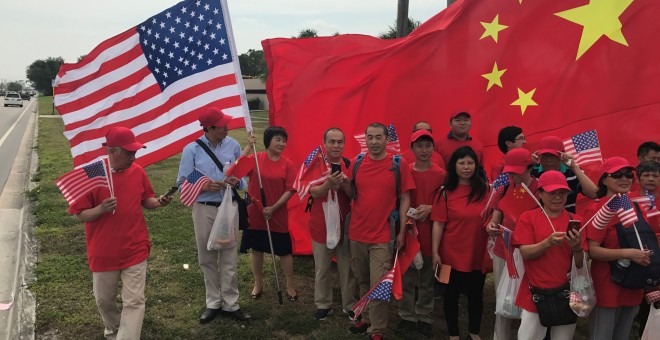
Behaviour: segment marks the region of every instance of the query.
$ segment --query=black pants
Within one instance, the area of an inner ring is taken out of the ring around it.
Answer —
[[[480,271],[462,272],[452,269],[444,297],[444,309],[448,330],[450,336],[459,336],[458,313],[459,296],[462,294],[467,295],[468,301],[469,332],[473,334],[479,334],[483,311],[483,290],[485,282],[485,275]]]

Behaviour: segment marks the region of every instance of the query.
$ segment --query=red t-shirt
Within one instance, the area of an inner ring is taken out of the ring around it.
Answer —
[[[430,168],[422,172],[414,170],[413,164],[408,165],[415,184],[415,189],[411,191],[411,207],[415,208],[422,204],[427,205],[432,205],[434,197],[442,185],[446,174],[445,170],[441,168],[437,165],[432,163]],[[432,247],[432,225],[429,218],[421,222],[417,222],[418,232],[418,237],[422,254],[429,257],[433,256]]]
[[[89,267],[92,272],[99,272],[120,270],[142,262],[148,258],[151,245],[149,239],[148,232],[142,209],[142,201],[155,196],[153,189],[142,167],[134,163],[130,168],[112,174],[114,194],[117,200],[117,209],[114,214],[110,212],[102,215],[93,221],[85,222],[86,241]],[[80,199],[69,208],[69,214],[77,214],[84,210],[93,208],[101,204],[103,200],[110,197],[109,189],[105,187],[94,189]]]
[[[529,199],[526,192],[521,192],[521,190],[525,190],[520,186],[514,188],[512,183],[507,190],[505,197],[499,199],[497,209],[503,212],[503,220],[501,224],[505,227],[513,231],[515,230],[516,224],[516,220],[512,214],[507,214],[505,205],[500,206],[499,203],[506,199],[514,200],[514,199],[522,194],[525,199],[521,201],[526,210],[531,210],[539,206],[534,201]],[[501,258],[505,258],[505,250],[503,238],[498,236],[493,250],[494,254]],[[538,180],[534,178],[528,187],[533,194],[537,195],[538,187]]]
[[[504,156],[502,156],[502,157],[495,161],[491,167],[490,177],[491,181],[494,181],[498,176],[502,174],[504,166],[505,166]]]
[[[468,196],[471,190],[471,185],[460,185],[452,192],[445,191],[446,199],[441,195],[434,203],[431,215],[431,220],[446,223],[440,245],[439,252],[442,262],[451,265],[452,269],[462,272],[468,272],[482,269],[483,257],[487,240],[487,235],[481,214],[487,202],[489,193],[487,192],[482,200],[468,203]]]
[[[325,217],[322,205],[323,202],[327,202],[327,194],[320,197],[315,198],[311,208],[309,224],[311,238],[318,243],[326,243],[327,232],[326,228]],[[342,238],[343,240],[345,218],[350,210],[350,199],[341,187],[336,191],[339,204],[341,221],[340,225],[342,230]],[[348,176],[350,175],[343,161],[341,161],[341,171]]]
[[[591,272],[597,299],[597,306],[613,308],[627,306],[635,306],[639,305],[643,296],[643,289],[630,289],[624,288],[618,285],[611,280],[610,262],[592,259]],[[599,243],[602,247],[610,249],[619,249],[619,242],[615,225],[620,222],[616,214],[604,229],[600,230],[594,227],[593,223],[589,223],[586,228],[586,239]],[[609,197],[604,197],[598,202],[593,204],[586,209],[585,216],[591,218],[607,201]]]
[[[353,202],[349,231],[349,240],[367,243],[388,243],[391,237],[390,232],[389,217],[391,212],[396,209],[396,192],[394,171],[390,170],[393,165],[393,156],[389,154],[382,160],[373,160],[367,153],[358,169],[356,176],[356,187],[357,195]],[[400,169],[400,194],[415,189],[415,184],[411,176],[408,163],[401,158]],[[353,160],[349,173],[352,177],[352,169],[356,160]]]
[[[481,164],[483,165],[483,146],[481,142],[475,139],[469,139],[465,141],[447,137],[435,144],[435,149],[442,157],[445,164],[449,164],[450,159],[453,152],[457,149],[463,146],[470,146],[475,152]]]
[[[295,191],[293,185],[297,171],[293,168],[293,163],[287,158],[281,155],[279,160],[275,161],[271,160],[265,151],[256,153],[263,186],[266,198],[266,206],[271,206],[280,199],[283,194],[288,191]],[[276,210],[269,222],[270,229],[271,231],[283,233],[288,232],[288,218],[287,205],[285,204]],[[263,202],[260,204],[252,204],[248,205],[249,230],[266,230],[266,223],[261,210],[263,207]],[[250,178],[248,185],[248,192],[251,197],[261,201],[261,197],[259,183],[255,167],[247,174]]]
[[[433,151],[431,155],[431,162],[438,165],[440,168],[445,169],[445,163],[441,156],[438,152],[434,151]],[[411,149],[407,149],[402,153],[402,157],[410,164],[414,163],[416,161],[416,157]]]
[[[568,277],[572,267],[572,250],[568,242],[564,241],[560,246],[553,246],[549,248],[538,258],[531,260],[523,260],[525,272],[522,279],[516,301],[516,305],[530,312],[536,313],[537,310],[532,298],[529,286],[547,289],[559,287],[569,281]],[[518,247],[522,245],[531,245],[540,243],[549,237],[554,232],[542,210],[538,208],[533,210],[524,212],[517,221],[515,231],[513,235],[513,245]],[[569,217],[567,212],[563,211],[560,215],[550,219],[557,232],[566,232],[569,220],[573,219],[583,221],[580,216],[573,214]]]

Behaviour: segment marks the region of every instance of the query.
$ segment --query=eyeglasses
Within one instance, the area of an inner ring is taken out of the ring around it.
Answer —
[[[617,172],[610,174],[607,175],[610,177],[616,179],[620,179],[625,176],[625,178],[629,179],[633,179],[634,177],[634,176],[633,172],[629,171],[617,171]]]

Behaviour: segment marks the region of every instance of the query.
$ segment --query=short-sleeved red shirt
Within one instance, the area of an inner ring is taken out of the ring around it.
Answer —
[[[618,285],[611,280],[611,272],[609,262],[592,259],[591,272],[597,299],[597,306],[612,308],[627,306],[636,306],[640,304],[643,296],[643,289],[630,289],[624,288]],[[599,243],[602,247],[610,249],[620,249],[619,242],[615,225],[620,222],[617,215],[616,215],[604,229],[600,230],[594,227],[593,223],[589,223],[586,228],[586,239]],[[592,204],[586,211],[584,215],[590,218],[607,202],[608,197],[604,197],[600,202]]]
[[[325,219],[325,215],[323,209],[322,204],[327,201],[327,194],[323,196],[315,198],[311,208],[309,224],[311,239],[318,243],[326,243],[327,233]],[[341,221],[340,225],[342,230],[342,238],[344,233],[344,222],[346,216],[350,210],[350,199],[346,194],[343,189],[340,188],[336,191],[340,209],[340,215]],[[345,164],[342,160],[341,165],[341,171],[348,176],[350,176],[348,171],[349,169],[345,167]]]
[[[513,231],[515,230],[517,220],[511,215],[502,210],[506,210],[504,205],[500,206],[498,201],[498,209],[503,212],[503,220],[501,224],[505,227]],[[493,250],[494,254],[501,258],[505,258],[505,249],[503,240],[501,236],[498,236]],[[521,192],[522,186],[515,188],[510,184],[505,194],[505,199],[511,199],[517,195],[523,194],[524,195],[529,195],[525,192]],[[537,194],[538,188],[538,181],[534,177],[528,187],[532,193]],[[532,200],[524,200],[527,210],[531,210],[539,206]],[[498,200],[502,201],[503,198]]]
[[[421,172],[414,170],[412,162],[409,166],[412,177],[415,183],[415,188],[411,193],[411,207],[415,208],[421,205],[433,205],[433,200],[443,183],[446,174],[445,170],[434,164],[428,169]],[[433,257],[432,246],[432,225],[429,218],[424,221],[417,223],[418,231],[418,239],[420,243],[420,248],[423,256]]]
[[[261,178],[266,198],[266,206],[271,206],[280,199],[283,194],[288,191],[295,191],[293,185],[297,171],[294,169],[293,164],[290,160],[282,155],[279,160],[275,161],[271,160],[265,151],[257,153]],[[271,231],[283,233],[288,232],[288,215],[286,203],[285,205],[276,210],[269,222],[270,229]],[[266,230],[266,223],[259,205],[255,204],[249,204],[248,209],[249,230]],[[251,197],[261,200],[260,188],[255,166],[248,174],[250,178],[248,186],[248,192]]]
[[[479,201],[468,203],[468,196],[471,190],[471,185],[459,185],[453,192],[446,191],[446,200],[441,194],[435,202],[432,209],[431,220],[446,223],[438,252],[442,262],[449,265],[454,269],[461,272],[469,272],[482,269],[483,257],[487,240],[487,236],[481,214],[484,209],[488,199],[489,192]]]
[[[572,250],[568,242],[564,241],[561,245],[548,248],[541,256],[532,260],[523,260],[525,270],[516,300],[516,305],[530,312],[536,313],[537,310],[532,298],[529,286],[547,289],[559,287],[569,281],[568,277],[572,267]],[[554,232],[545,215],[539,208],[523,213],[518,220],[513,235],[513,245],[517,247],[524,245],[532,245],[542,242]],[[558,216],[550,219],[557,232],[566,232],[569,220],[583,220],[580,216],[573,214],[569,217],[568,212],[564,211]]]
[[[493,181],[499,176],[502,174],[504,166],[505,166],[504,158],[503,156],[497,160],[492,164],[491,168],[490,177],[491,181]]]
[[[89,267],[92,272],[100,272],[124,269],[136,264],[140,263],[148,258],[151,245],[149,239],[148,232],[142,209],[142,201],[155,196],[153,189],[142,167],[134,163],[130,168],[112,174],[114,194],[117,200],[117,210],[113,213],[105,213],[93,221],[85,222],[85,232]],[[94,189],[80,199],[69,208],[69,214],[77,214],[85,210],[93,208],[101,204],[104,199],[111,197],[108,187]]]
[[[445,169],[445,163],[441,156],[438,152],[434,151],[433,151],[431,155],[431,162],[439,166],[440,168]],[[411,149],[407,149],[402,153],[402,157],[410,164],[414,163],[416,160],[414,153]]]
[[[438,141],[435,145],[435,149],[442,157],[445,164],[449,164],[450,159],[453,152],[457,149],[464,146],[469,146],[473,149],[477,156],[481,164],[483,164],[483,146],[481,142],[475,139],[470,138],[467,140],[459,140],[455,138],[448,137]]]
[[[359,167],[355,178],[357,195],[353,202],[349,230],[349,240],[367,243],[388,243],[391,237],[390,232],[389,217],[391,212],[396,209],[396,188],[394,171],[390,170],[393,165],[393,156],[389,154],[382,160],[373,160],[367,153]],[[415,189],[415,184],[411,176],[408,163],[401,158],[400,167],[400,194]],[[349,172],[352,177],[352,169],[355,163],[354,159]]]

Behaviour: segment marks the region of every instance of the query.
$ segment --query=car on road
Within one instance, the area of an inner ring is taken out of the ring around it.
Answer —
[[[7,92],[4,98],[4,106],[6,107],[12,105],[16,105],[22,107],[23,107],[23,101],[19,93],[13,92]]]

